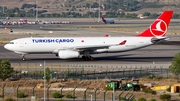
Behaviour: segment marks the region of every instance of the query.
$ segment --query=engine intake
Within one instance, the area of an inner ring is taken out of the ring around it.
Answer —
[[[78,53],[80,52],[68,50],[60,50],[58,53],[59,58],[62,59],[76,58],[79,57],[80,54]]]

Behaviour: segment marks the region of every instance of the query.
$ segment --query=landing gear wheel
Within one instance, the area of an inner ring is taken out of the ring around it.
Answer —
[[[86,56],[84,60],[87,61],[90,59],[87,57]]]
[[[86,61],[93,61],[95,59],[90,55],[90,51],[84,51],[84,56],[83,54],[82,59],[84,59]]]
[[[95,59],[92,57],[90,57],[90,60],[93,61]]]
[[[85,59],[87,57],[83,56],[82,55],[82,59]]]
[[[22,54],[22,60],[25,61],[26,59],[25,60],[25,56],[26,55]]]
[[[93,61],[94,59],[94,58],[90,56],[91,57],[86,56],[82,56],[82,60],[83,59],[86,61],[90,61],[88,60]]]

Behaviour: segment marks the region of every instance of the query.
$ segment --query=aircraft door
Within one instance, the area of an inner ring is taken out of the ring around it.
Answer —
[[[23,47],[24,45],[24,41],[19,41],[19,47]]]
[[[20,48],[24,48],[27,47],[27,43],[23,41],[19,41],[19,46]]]

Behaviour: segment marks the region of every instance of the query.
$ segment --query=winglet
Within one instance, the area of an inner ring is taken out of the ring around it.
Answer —
[[[142,33],[136,36],[145,37],[164,37],[166,35],[167,29],[168,27],[173,14],[173,11],[169,10],[164,11],[153,23],[152,23],[148,29],[147,29]]]

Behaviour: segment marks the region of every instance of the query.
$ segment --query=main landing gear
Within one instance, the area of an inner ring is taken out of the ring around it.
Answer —
[[[84,59],[86,61],[93,61],[94,59],[91,55],[90,57],[89,51],[85,51],[83,57],[82,55],[82,59]]]
[[[83,55],[82,58],[83,59],[86,61],[93,61],[94,59],[94,58],[90,56],[91,57],[88,57]]]
[[[24,54],[22,54],[22,60],[25,61],[26,59]]]

